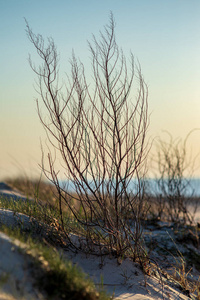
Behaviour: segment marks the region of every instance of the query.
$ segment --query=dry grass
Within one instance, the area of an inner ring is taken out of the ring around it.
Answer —
[[[46,203],[53,205],[55,205],[57,197],[57,191],[54,185],[53,185],[46,181],[40,179],[36,179],[32,180],[26,177],[17,177],[19,178],[6,179],[5,182],[7,184],[12,188],[20,192],[29,198],[38,199],[39,199]]]

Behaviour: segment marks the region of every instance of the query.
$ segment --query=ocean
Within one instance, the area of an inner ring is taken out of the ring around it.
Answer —
[[[182,186],[181,192],[185,197],[189,197],[191,196],[196,197],[200,197],[200,178],[193,178],[189,179],[187,178],[182,181],[182,183],[181,188]],[[145,179],[145,189],[148,194],[156,195],[161,194],[163,194],[162,190],[159,187],[156,179]],[[75,191],[75,187],[73,183],[69,181],[62,181],[60,182],[62,186],[63,187],[67,187],[68,191]],[[137,182],[136,180],[132,180],[129,184],[128,189],[129,192],[131,192],[135,193],[137,190]],[[95,188],[94,184],[91,180],[90,185],[91,188]],[[173,184],[171,187],[171,193],[173,193],[175,189]],[[163,181],[167,190],[167,180]]]

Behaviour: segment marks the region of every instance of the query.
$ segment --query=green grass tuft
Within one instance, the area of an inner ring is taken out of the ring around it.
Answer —
[[[55,248],[45,246],[43,243],[36,241],[29,236],[21,233],[19,229],[15,230],[8,227],[2,226],[1,231],[5,233],[12,238],[20,240],[25,246],[21,247],[20,250],[23,254],[28,256],[32,262],[32,266],[33,278],[34,278],[36,287],[44,294],[46,294],[47,299],[65,299],[100,300],[106,300],[111,299],[102,289],[98,291],[91,279],[76,266],[72,265],[71,261],[67,261],[62,258],[62,254],[55,250]]]

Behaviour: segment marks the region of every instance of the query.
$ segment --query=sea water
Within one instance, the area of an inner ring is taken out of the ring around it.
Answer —
[[[144,191],[148,194],[156,195],[163,194],[163,192],[161,189],[158,184],[158,180],[156,179],[151,179],[153,178],[149,179],[141,180],[140,185],[139,187],[138,185],[138,181],[133,179],[129,183],[127,187],[128,191],[128,192],[137,193],[139,189]],[[181,194],[185,196],[186,197],[200,197],[200,178],[187,178],[182,180],[181,186]],[[63,188],[71,192],[76,192],[76,188],[74,183],[71,181],[65,181],[64,180],[60,181],[60,183]],[[96,188],[94,182],[90,179],[89,184],[90,188],[93,190]],[[167,192],[167,178],[164,182]],[[105,180],[104,191],[106,191],[106,182]],[[83,184],[83,185],[88,191],[89,193],[89,189]],[[172,189],[172,193],[176,191]],[[120,185],[119,188],[120,190]]]

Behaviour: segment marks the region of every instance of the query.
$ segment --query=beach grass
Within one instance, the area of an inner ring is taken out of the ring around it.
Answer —
[[[56,250],[56,248],[34,239],[31,236],[24,233],[19,229],[14,229],[7,226],[1,226],[0,231],[4,233],[12,239],[20,241],[18,244],[19,250],[23,255],[28,256],[32,263],[33,268],[31,268],[34,284],[39,291],[44,295],[44,299],[67,299],[100,300],[107,300],[112,298],[105,292],[102,286],[98,289],[92,280],[79,268],[70,261],[63,258],[62,256],[62,252]]]
[[[43,272],[47,275],[43,276],[45,280],[40,282],[46,291],[49,287],[48,282],[51,282],[55,276],[55,282],[60,283],[60,288],[61,292],[67,280],[71,283],[72,278],[68,279],[67,267],[70,274],[74,274],[74,280],[85,282],[83,288],[81,284],[79,288],[75,285],[73,289],[82,289],[87,291],[92,289],[92,294],[94,298],[80,298],[81,299],[111,299],[104,293],[99,293],[99,291],[95,290],[94,284],[90,285],[87,281],[87,276],[82,274],[79,269],[72,269],[72,264],[69,262],[64,263],[60,255],[60,254],[54,251],[55,244],[61,246],[64,240],[64,236],[62,234],[61,224],[59,224],[59,211],[56,202],[56,192],[53,186],[48,183],[42,182],[38,185],[38,182],[28,182],[23,179],[23,180],[6,181],[10,186],[25,194],[27,189],[29,189],[29,193],[27,197],[27,201],[12,201],[4,198],[0,198],[1,208],[9,209],[15,212],[20,212],[38,220],[43,223],[53,227],[55,230],[51,232],[52,238],[48,247],[41,245],[39,247],[36,241],[36,247],[31,239],[30,232],[23,234],[23,238],[26,238],[26,241],[30,241],[30,247],[39,249],[43,254],[44,260],[49,260],[47,259],[53,257],[56,259],[47,265],[53,270],[50,275],[44,269]],[[177,282],[178,282],[182,290],[189,295],[195,292],[197,299],[200,299],[200,280],[191,280],[190,271],[188,268],[187,263],[188,259],[182,255],[180,251],[178,251],[178,241],[176,247],[176,250],[179,254],[174,261],[173,266],[174,273],[170,276]],[[65,220],[65,228],[67,228],[67,222],[72,224],[70,228],[74,228],[74,232],[84,234],[83,230],[79,227],[77,223],[67,210],[64,210],[63,220]],[[186,235],[194,227],[188,226],[184,226]],[[57,287],[52,284],[52,289],[55,289],[55,293],[57,293]],[[18,238],[17,231],[14,231],[14,235]],[[35,195],[36,185],[37,187],[37,198]],[[196,264],[196,260],[193,259],[193,264]],[[28,199],[33,197],[34,201]],[[77,275],[79,279],[75,279]],[[198,241],[198,236],[195,241]],[[13,234],[10,230],[11,235]]]
[[[42,183],[40,189],[39,195],[35,196],[35,182],[30,182],[23,180],[17,180],[7,182],[12,188],[27,195],[27,201],[21,200],[16,201],[6,197],[0,196],[0,205],[1,209],[12,210],[14,215],[20,213],[30,217],[31,222],[34,219],[38,221],[44,228],[48,232],[47,236],[35,235],[34,225],[30,231],[21,226],[17,228],[1,225],[0,231],[5,233],[10,237],[17,239],[26,244],[25,249],[22,249],[25,255],[29,255],[33,261],[34,267],[34,277],[36,280],[37,287],[43,291],[47,295],[47,299],[69,299],[106,300],[111,298],[104,290],[102,286],[97,288],[92,280],[80,269],[76,266],[73,266],[72,262],[64,260],[61,252],[55,249],[62,249],[64,238],[60,229],[60,225],[57,220],[59,215],[55,200],[55,195],[48,183]],[[65,212],[64,220],[69,223],[69,214]],[[33,188],[29,190],[29,193],[25,193],[30,186]],[[75,222],[74,226],[77,230]],[[47,229],[51,227],[51,231]]]

